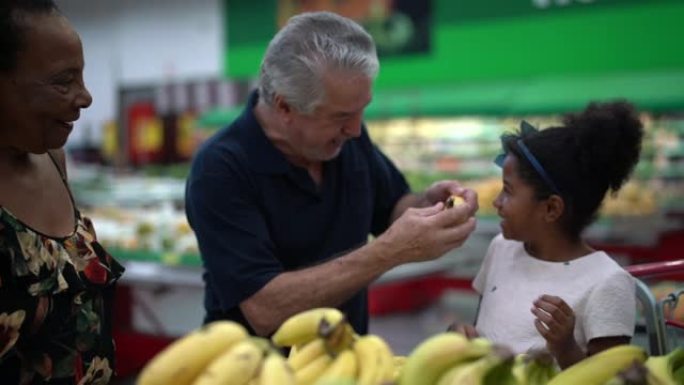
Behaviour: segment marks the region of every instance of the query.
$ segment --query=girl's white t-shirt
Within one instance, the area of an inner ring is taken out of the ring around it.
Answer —
[[[482,296],[476,326],[479,335],[508,346],[518,354],[533,349],[546,349],[546,342],[534,326],[533,302],[543,294],[554,295],[563,299],[575,312],[575,338],[580,347],[586,351],[587,343],[593,338],[616,336],[632,336],[635,328],[636,312],[636,288],[634,278],[605,253],[598,251],[569,262],[550,262],[537,259],[529,255],[521,242],[506,240],[500,234],[491,242],[479,272],[473,282],[473,288]]]

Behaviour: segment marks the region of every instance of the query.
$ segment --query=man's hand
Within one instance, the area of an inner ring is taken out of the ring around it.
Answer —
[[[443,255],[448,251],[461,245],[475,228],[476,221],[471,212],[471,206],[466,204],[444,211],[444,203],[440,202],[432,206],[423,208],[409,208],[393,223],[391,227],[376,240],[393,265],[397,266],[404,263],[425,261],[434,259]]]
[[[474,216],[478,208],[478,202],[477,195],[475,191],[461,186],[459,182],[451,180],[445,180],[433,183],[423,194],[427,205],[433,205],[439,202],[445,202],[450,196],[455,195],[462,197],[469,208],[470,216]]]
[[[534,322],[536,328],[539,332],[547,341],[547,348],[555,355],[560,354],[565,351],[572,350],[577,344],[574,338],[575,315],[572,309],[560,297],[548,295],[541,295],[533,304],[531,311],[536,317]]]

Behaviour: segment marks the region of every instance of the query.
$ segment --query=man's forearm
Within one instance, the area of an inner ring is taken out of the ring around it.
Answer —
[[[382,234],[372,242],[354,251],[324,263],[297,271],[285,272],[273,279],[257,292],[240,304],[240,308],[254,330],[261,335],[272,333],[286,318],[302,310],[325,306],[336,306],[344,302],[385,272],[396,266],[406,263],[432,260],[461,245],[475,228],[475,220],[471,217],[470,206],[459,207],[451,210],[443,210],[437,206],[403,211],[401,216]],[[407,195],[402,198],[397,206],[402,205],[420,204],[420,196]],[[475,200],[477,196],[471,196],[471,201]]]
[[[336,306],[346,301],[357,292],[369,284],[383,273],[393,267],[395,263],[383,252],[383,247],[379,242],[375,241],[345,255],[315,266],[295,271],[285,272],[274,278],[260,290],[240,305],[242,311],[258,335],[267,335],[273,332],[287,317],[304,310],[317,307],[330,306]]]

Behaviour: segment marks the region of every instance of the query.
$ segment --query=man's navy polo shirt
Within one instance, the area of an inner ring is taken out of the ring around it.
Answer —
[[[239,303],[251,296],[281,272],[311,266],[341,255],[365,244],[369,233],[378,235],[388,227],[392,210],[399,199],[410,191],[400,171],[372,144],[364,126],[361,136],[348,141],[336,159],[324,163],[322,183],[317,187],[306,170],[289,163],[267,138],[252,112],[259,95],[252,93],[245,110],[233,123],[206,141],[196,153],[186,187],[186,215],[197,237],[204,266],[206,322],[218,319],[233,319],[250,328],[239,309]],[[366,334],[368,322],[367,290],[363,289],[340,307],[357,332]]]

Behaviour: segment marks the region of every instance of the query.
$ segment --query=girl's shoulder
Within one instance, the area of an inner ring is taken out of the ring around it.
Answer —
[[[584,263],[593,267],[601,269],[609,272],[629,274],[614,258],[604,251],[597,250],[581,258]]]
[[[608,283],[619,283],[627,285],[631,285],[635,278],[621,265],[612,257],[604,251],[596,251],[582,258],[583,265],[582,266],[583,270],[594,276],[598,277],[597,280]]]

